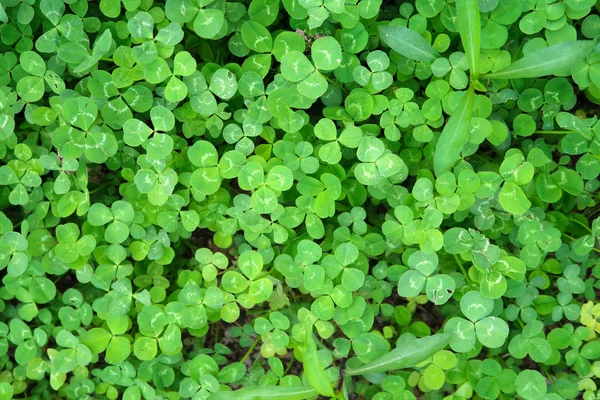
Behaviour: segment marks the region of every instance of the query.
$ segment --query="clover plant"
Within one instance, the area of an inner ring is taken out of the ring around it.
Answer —
[[[0,399],[215,399],[508,399],[547,400],[600,398],[600,177],[600,4],[594,0],[100,0],[0,0]]]

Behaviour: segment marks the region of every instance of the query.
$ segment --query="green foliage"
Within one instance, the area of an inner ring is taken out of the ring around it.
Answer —
[[[521,0],[347,0],[2,0],[0,8],[0,399],[317,399],[600,399],[599,209],[600,169],[600,45],[600,4],[592,0],[539,1]]]

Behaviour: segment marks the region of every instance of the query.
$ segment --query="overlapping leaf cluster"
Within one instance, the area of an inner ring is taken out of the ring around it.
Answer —
[[[1,0],[0,9],[0,398],[137,399],[312,399],[319,395],[341,399],[596,399],[600,394],[599,249],[600,123],[596,114],[600,103],[600,17],[594,0],[412,0],[165,0]]]

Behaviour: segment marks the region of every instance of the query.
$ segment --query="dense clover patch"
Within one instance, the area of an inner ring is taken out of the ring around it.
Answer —
[[[595,0],[238,0],[1,0],[0,9],[0,398],[139,399],[457,399],[600,399],[600,266],[598,190],[600,186],[600,44],[600,8]]]

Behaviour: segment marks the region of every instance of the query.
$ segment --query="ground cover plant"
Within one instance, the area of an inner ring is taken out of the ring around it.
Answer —
[[[596,0],[165,0],[0,0],[0,400],[11,399],[346,399],[600,399],[600,264],[599,260],[600,88],[600,17]]]

